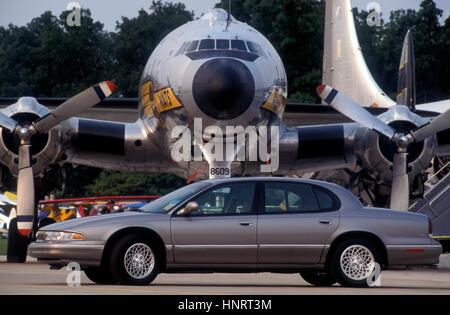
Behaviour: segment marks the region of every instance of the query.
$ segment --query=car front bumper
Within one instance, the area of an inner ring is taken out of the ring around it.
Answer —
[[[47,263],[51,265],[63,266],[73,262],[79,263],[82,266],[100,266],[104,247],[104,243],[98,242],[74,241],[69,242],[35,242],[30,244],[28,254],[32,257],[36,258],[40,262]]]

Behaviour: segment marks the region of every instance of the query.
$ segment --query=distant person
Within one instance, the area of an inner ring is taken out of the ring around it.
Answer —
[[[435,174],[437,174],[437,178],[440,180],[446,176],[450,171],[450,163],[449,165],[450,160],[449,159],[436,157],[433,162],[434,170]]]
[[[114,209],[114,206],[115,204],[113,200],[110,200],[102,210],[101,213],[102,215],[107,214],[111,214]]]

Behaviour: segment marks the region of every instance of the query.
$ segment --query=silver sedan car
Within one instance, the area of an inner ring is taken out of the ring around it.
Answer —
[[[427,217],[419,214],[375,208],[365,208],[353,194],[339,186],[330,183],[307,180],[276,178],[235,178],[197,182],[177,190],[141,208],[136,212],[83,218],[47,226],[38,231],[36,241],[29,246],[30,255],[57,268],[72,262],[79,262],[89,279],[97,283],[109,284],[145,285],[152,282],[159,273],[182,272],[281,272],[299,273],[309,283],[320,286],[330,286],[337,282],[344,286],[367,287],[373,282],[376,271],[400,266],[438,264],[442,246],[431,238],[431,223]]]

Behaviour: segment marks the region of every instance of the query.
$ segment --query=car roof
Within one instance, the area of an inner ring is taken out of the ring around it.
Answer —
[[[217,184],[233,182],[246,182],[250,181],[255,182],[255,181],[260,182],[291,182],[309,184],[323,186],[327,187],[331,189],[334,187],[338,187],[343,190],[343,188],[333,183],[322,181],[307,179],[294,178],[282,177],[232,177],[234,178],[214,179],[210,179],[202,181],[207,182],[215,185]]]

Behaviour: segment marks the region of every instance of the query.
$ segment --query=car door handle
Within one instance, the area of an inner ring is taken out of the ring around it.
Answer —
[[[319,220],[319,223],[322,224],[326,225],[330,225],[334,222],[332,220],[328,220],[324,219],[325,220]]]
[[[239,224],[242,226],[252,226],[253,224],[253,222],[249,221],[241,221]]]

